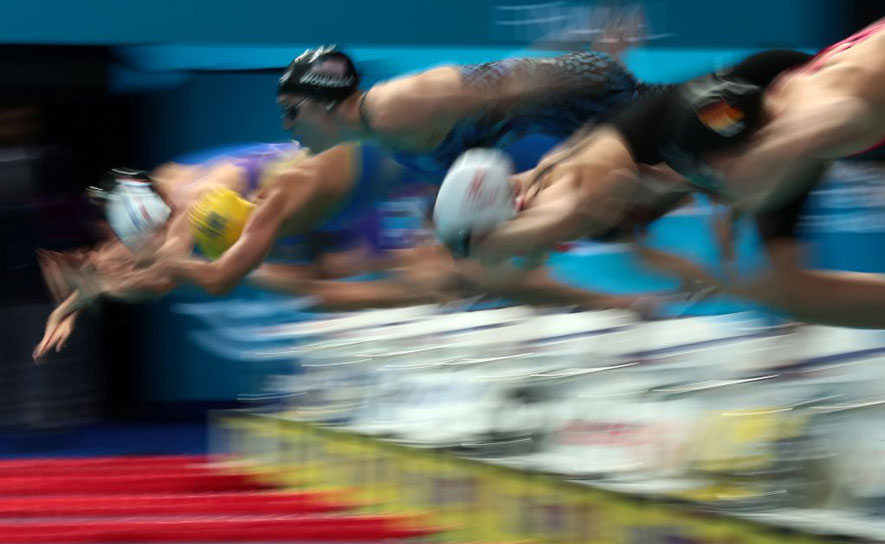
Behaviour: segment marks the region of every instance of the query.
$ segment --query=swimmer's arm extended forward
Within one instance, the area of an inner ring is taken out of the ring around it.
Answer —
[[[250,217],[239,239],[216,261],[205,261],[191,258],[171,259],[158,263],[160,270],[166,272],[173,281],[190,283],[201,287],[209,294],[223,294],[228,292],[251,271],[259,266],[271,249],[278,232],[284,220],[285,206],[284,199],[272,196],[259,205]]]
[[[575,306],[588,309],[616,308],[623,309],[633,309],[642,300],[649,297],[626,295],[617,295],[592,291],[561,283],[550,276],[548,269],[542,268],[523,270],[514,275],[501,276],[495,269],[487,269],[475,261],[465,260],[458,263],[458,272],[461,277],[475,292],[498,298],[504,298],[535,306]]]
[[[810,270],[801,268],[800,245],[793,239],[775,239],[766,244],[772,265],[770,269],[760,277],[741,284],[730,285],[730,290],[735,294],[791,313],[801,320],[836,326],[859,328],[885,328],[885,276],[878,274]]]
[[[315,156],[280,174],[275,183],[262,194],[258,205],[250,216],[239,238],[219,259],[209,262],[192,259],[173,259],[157,265],[176,282],[188,282],[199,286],[211,294],[224,294],[232,289],[265,259],[284,224],[289,235],[307,232],[340,205],[341,200],[349,195],[355,177],[353,169],[355,148],[351,146],[337,146],[330,150]]]
[[[194,241],[187,215],[186,213],[180,213],[171,219],[166,231],[162,245],[151,255],[147,255],[142,259],[149,261],[177,256],[185,256],[191,253],[194,245]]]
[[[355,281],[326,280],[300,276],[294,276],[278,269],[268,269],[261,267],[249,276],[249,283],[254,286],[278,292],[315,298],[323,309],[334,311],[346,311],[375,308],[389,308],[437,302],[439,298],[438,294],[425,290],[418,289],[408,283],[387,280],[367,281]]]
[[[591,236],[607,231],[621,220],[629,202],[628,197],[632,192],[638,179],[635,173],[627,169],[613,171],[596,183],[582,184],[574,179],[575,190],[519,213],[516,218],[505,223],[477,241],[471,251],[478,257],[488,263],[495,264],[508,257],[520,255],[538,255],[550,250],[557,244],[587,236]]]
[[[682,258],[652,250],[641,255],[647,263],[681,278],[686,285],[713,287],[721,292],[759,303],[778,310],[788,312],[800,320],[836,326],[860,328],[885,328],[885,275],[809,270],[800,268],[799,246],[795,241],[787,239],[776,239],[766,243],[772,266],[758,277],[743,279],[733,275],[723,280],[714,277],[695,264]]]
[[[126,302],[138,302],[168,292],[173,286],[170,282],[163,278],[148,274],[143,271],[136,271],[120,279],[110,282],[92,273],[84,273],[71,276],[72,283],[79,286],[68,295],[52,312],[47,320],[43,337],[32,353],[33,358],[37,360],[53,349],[60,351],[64,348],[73,330],[81,310],[102,296]]]

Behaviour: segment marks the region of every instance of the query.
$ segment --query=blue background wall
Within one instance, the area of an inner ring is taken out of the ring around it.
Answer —
[[[143,115],[145,135],[140,157],[146,166],[192,150],[229,142],[273,140],[283,136],[272,96],[275,76],[265,73],[216,73],[220,70],[280,70],[296,53],[320,43],[338,43],[354,55],[369,82],[441,63],[471,63],[525,53],[525,48],[543,37],[573,28],[598,28],[600,10],[611,4],[643,6],[652,41],[627,55],[627,62],[640,77],[652,81],[677,81],[730,62],[756,48],[788,47],[816,49],[850,32],[853,2],[833,0],[746,0],[739,2],[701,2],[697,0],[648,0],[641,2],[602,2],[491,0],[341,2],[336,4],[290,0],[149,0],[9,0],[0,2],[0,43],[79,44],[116,46],[117,63],[112,86],[116,91],[146,94]]]
[[[96,0],[8,0],[1,3],[3,16],[0,20],[0,41],[8,43],[121,44],[187,43],[192,44],[280,45],[323,42],[386,46],[455,45],[481,46],[496,43],[520,43],[557,24],[556,18],[585,19],[588,6],[604,6],[613,2],[534,2],[514,0],[450,0],[446,2],[394,0],[367,2],[312,2],[293,0]],[[642,3],[653,33],[673,34],[661,44],[695,47],[741,47],[816,46],[842,34],[851,3],[834,0],[743,0],[739,2],[702,2],[695,0],[647,0]],[[525,22],[554,19],[553,25]]]

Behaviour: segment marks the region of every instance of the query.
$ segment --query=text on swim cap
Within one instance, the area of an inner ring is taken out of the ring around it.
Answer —
[[[198,230],[205,235],[213,238],[221,235],[224,231],[228,222],[226,217],[223,216],[216,212],[211,212],[208,216],[205,223],[198,226]]]
[[[353,75],[341,76],[337,76],[324,74],[320,74],[311,72],[304,75],[299,79],[299,83],[327,87],[346,87],[352,85],[354,81]]]
[[[475,173],[465,196],[464,203],[466,205],[481,207],[493,204],[497,199],[499,192],[499,188],[495,187],[490,191],[484,192],[483,188],[486,177],[486,170],[479,170]]]

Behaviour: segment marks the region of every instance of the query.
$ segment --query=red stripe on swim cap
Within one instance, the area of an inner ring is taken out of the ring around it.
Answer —
[[[486,174],[485,170],[478,170],[475,174],[470,186],[468,190],[468,194],[469,198],[474,199],[480,194],[483,182]]]

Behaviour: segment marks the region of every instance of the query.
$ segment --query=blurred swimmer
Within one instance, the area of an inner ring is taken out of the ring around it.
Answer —
[[[583,291],[575,298],[578,290],[558,283],[540,272],[525,275],[525,280],[511,279],[509,289],[502,286],[482,293],[478,292],[489,285],[478,271],[469,276],[455,268],[433,248],[401,251],[389,264],[375,263],[371,268],[375,271],[384,269],[396,271],[404,281],[371,282],[329,282],[315,275],[305,277],[298,271],[284,265],[265,266],[254,274],[250,274],[264,259],[277,234],[273,226],[283,232],[296,233],[291,224],[307,226],[306,222],[294,223],[274,214],[299,213],[297,206],[286,209],[288,196],[284,193],[276,196],[284,201],[277,204],[261,201],[241,215],[235,214],[236,220],[228,220],[228,201],[243,207],[242,200],[229,193],[218,194],[214,192],[196,202],[189,211],[192,234],[203,254],[216,260],[208,261],[186,258],[184,252],[160,261],[145,273],[151,279],[156,272],[164,279],[198,285],[210,293],[224,293],[246,277],[254,285],[294,294],[318,296],[323,303],[342,309],[391,306],[448,300],[457,297],[492,293],[531,303],[555,304],[565,300],[564,291],[573,296],[570,303],[596,307],[632,307],[638,302],[639,297],[606,295]],[[293,175],[295,182],[305,176],[306,183],[335,183],[337,178],[321,174],[315,160],[324,156],[340,157],[342,150],[352,147],[364,150],[363,164],[373,164],[367,158],[380,161],[369,146],[353,146],[345,145],[299,162]],[[378,192],[359,203],[356,197],[322,225],[319,230],[330,224],[343,224],[365,214],[367,205],[376,203]],[[404,175],[401,166],[386,164],[373,166],[370,172],[402,180]],[[315,196],[294,202],[308,209],[329,193],[321,192]],[[214,228],[220,224],[227,228]]]
[[[780,76],[793,70],[803,71],[811,56],[790,51],[771,51],[754,55],[726,71],[694,80],[630,107],[565,151],[549,155],[531,172],[514,177],[516,186],[538,187],[534,193],[519,195],[529,203],[525,211],[473,244],[476,254],[493,260],[527,251],[540,252],[558,242],[595,233],[603,226],[621,221],[636,200],[635,191],[643,185],[641,179],[646,173],[709,194],[714,200],[735,206],[739,215],[746,200],[734,193],[718,174],[716,168],[729,168],[766,115],[762,98],[765,88],[779,85]],[[831,274],[800,269],[795,226],[806,196],[825,168],[825,160],[809,160],[790,172],[786,178],[795,192],[781,194],[783,200],[753,211],[772,264],[767,274],[747,285],[728,284],[729,292],[793,313],[800,319],[837,325],[885,328],[885,283],[880,276],[853,274]],[[871,130],[857,147],[865,147],[875,131]],[[559,192],[540,203],[545,192]]]
[[[731,147],[702,157],[689,137],[682,151],[695,162],[703,164],[707,175],[743,210],[750,212],[768,211],[807,193],[809,184],[816,182],[821,168],[828,160],[850,157],[884,157],[885,135],[885,18],[846,39],[825,49],[801,66],[781,74],[770,85],[760,85],[750,80],[743,81],[757,87],[748,91],[760,112],[755,118],[746,120],[746,130]],[[680,141],[673,143],[678,152]]]
[[[416,169],[441,176],[460,153],[472,147],[501,147],[528,134],[541,134],[559,139],[567,137],[584,124],[605,119],[614,110],[664,87],[639,82],[616,58],[602,52],[589,50],[579,51],[553,58],[514,58],[474,65],[440,67],[376,84],[364,92],[359,89],[360,76],[350,57],[332,47],[307,51],[291,62],[279,82],[278,101],[284,112],[285,125],[297,139],[317,152],[350,140],[371,141],[393,152],[397,161]]]
[[[885,18],[843,41],[791,67],[776,70],[762,62],[689,82],[667,97],[656,98],[637,110],[634,141],[644,141],[640,135],[664,112],[656,158],[651,146],[643,147],[647,160],[662,158],[700,190],[715,194],[733,206],[732,219],[747,213],[754,216],[772,265],[764,276],[745,280],[731,276],[726,287],[734,294],[791,312],[803,320],[843,326],[885,328],[885,275],[819,271],[802,269],[802,254],[796,228],[805,203],[833,158],[881,158],[885,139]],[[658,259],[652,260],[684,278],[698,277],[697,273]]]
[[[76,320],[75,311],[100,295],[129,299],[165,293],[175,285],[167,277],[136,266],[187,257],[195,247],[208,257],[218,257],[236,239],[256,205],[253,200],[278,206],[286,197],[273,188],[279,184],[292,184],[307,208],[304,214],[323,217],[312,225],[303,221],[294,231],[301,234],[323,237],[327,245],[334,239],[332,251],[342,249],[342,234],[370,210],[376,197],[368,186],[368,179],[398,174],[401,170],[377,153],[361,146],[343,146],[328,160],[317,161],[296,143],[255,147],[239,156],[219,159],[195,166],[165,165],[156,170],[154,176],[132,171],[113,170],[104,188],[92,188],[90,194],[101,197],[108,220],[116,238],[79,260],[80,266],[60,265],[57,258],[53,264],[44,253],[44,267],[52,292],[57,293],[72,283],[77,286],[49,318],[45,340],[51,339],[53,327]],[[327,165],[341,160],[339,166],[326,169],[321,181],[317,163]],[[340,257],[328,264],[341,269],[345,259]],[[35,354],[45,352],[42,341]],[[274,235],[262,255],[273,245]]]
[[[511,176],[509,168],[500,164],[507,159],[502,154],[488,150],[469,150],[450,170],[442,186],[435,210],[435,219],[441,240],[457,257],[473,256],[495,265],[512,256],[525,256],[536,262],[559,243],[582,238],[609,240],[630,238],[632,234],[667,213],[691,201],[690,187],[677,176],[650,167],[633,164],[630,152],[612,128],[603,127],[586,136],[580,134],[561,149],[550,153],[534,169]],[[509,203],[484,197],[486,193],[511,197]],[[497,217],[490,217],[494,225],[472,223],[494,212]],[[478,209],[470,204],[478,198],[484,202]],[[452,185],[460,186],[460,191],[446,191]],[[501,223],[500,218],[513,217]],[[508,185],[509,190],[497,186]]]
[[[150,175],[132,171],[114,170],[103,188],[91,188],[91,194],[101,196],[115,238],[92,251],[63,257],[44,252],[39,255],[50,290],[60,303],[48,318],[44,337],[34,351],[35,358],[63,346],[74,326],[80,308],[101,295],[132,302],[165,293],[175,286],[174,278],[166,275],[168,265],[202,267],[211,275],[198,275],[196,283],[217,293],[219,276],[229,289],[242,278],[230,275],[230,265],[237,274],[250,272],[235,260],[224,260],[228,247],[235,247],[242,232],[248,233],[250,216],[271,198],[286,199],[285,195],[273,192],[259,200],[283,176],[290,175],[306,184],[319,183],[321,177],[313,158],[295,144],[252,147],[238,156],[215,159],[197,166],[165,165]],[[456,289],[442,259],[432,259],[433,251],[401,255],[398,262],[385,264],[366,255],[359,223],[374,205],[372,193],[347,194],[342,189],[344,205],[302,235],[285,237],[278,245],[276,231],[260,230],[258,239],[268,247],[254,254],[260,265],[272,247],[290,264],[265,264],[247,278],[253,286],[312,297],[325,309],[342,310],[447,301],[466,292],[463,283]],[[335,150],[337,155],[350,148],[363,151],[359,165],[368,165],[375,174],[401,179],[403,168],[385,162],[362,146],[343,146]],[[606,307],[629,307],[635,298],[583,293],[579,301]],[[386,281],[329,281],[381,269],[392,269],[397,276]],[[354,168],[338,170],[337,176],[322,176],[322,182],[346,186],[353,183]],[[328,194],[317,187],[300,202],[309,207]],[[195,245],[203,255],[218,259],[214,263],[189,259]],[[558,294],[563,287],[550,280],[551,303],[564,299]],[[536,273],[530,297],[538,298],[540,276]],[[285,202],[271,209],[285,210]],[[137,266],[155,264],[147,269]]]
[[[281,181],[268,186],[272,191],[260,195],[254,206],[233,220],[227,219],[227,201],[242,207],[241,199],[230,193],[212,193],[194,204],[188,212],[194,238],[203,254],[215,260],[207,261],[186,257],[182,254],[172,258],[161,259],[145,273],[150,277],[154,274],[174,282],[192,283],[213,294],[226,293],[261,264],[279,234],[297,234],[305,229],[322,229],[329,225],[352,220],[365,212],[387,192],[380,189],[406,180],[402,167],[384,162],[374,146],[345,144],[306,159],[281,175],[289,175],[293,195]],[[313,278],[310,282],[294,282],[289,289],[311,288],[313,293],[326,292],[328,300],[348,292],[365,304],[379,306],[422,302],[434,297],[444,299],[461,293],[452,294],[447,281],[440,281],[418,288],[386,284],[383,290],[377,283],[341,285],[324,284]],[[528,297],[543,298],[542,290],[555,301],[562,300],[561,291],[567,289],[574,295],[574,290],[535,273],[526,283],[525,293],[521,295],[515,278],[509,293],[519,301]],[[605,307],[629,307],[637,301],[636,297],[621,297],[597,294],[584,291],[579,300]],[[254,281],[263,280],[268,287],[285,290],[281,273],[273,274],[266,269]],[[362,161],[348,161],[347,149],[361,150]],[[330,220],[316,210],[335,210]],[[354,193],[345,191],[353,182],[361,188]],[[337,205],[330,203],[330,198],[347,203]]]
[[[272,181],[258,191],[253,200],[247,201],[231,190],[209,191],[192,205],[186,214],[190,233],[203,254],[213,260],[205,261],[189,258],[160,258],[146,273],[159,273],[177,282],[182,281],[196,284],[210,293],[225,293],[262,263],[278,237],[300,235],[311,232],[333,229],[353,222],[373,211],[375,204],[386,196],[391,188],[399,183],[409,183],[411,179],[404,169],[393,163],[375,147],[358,144],[336,146],[322,153],[307,157],[291,167],[279,170]]]

